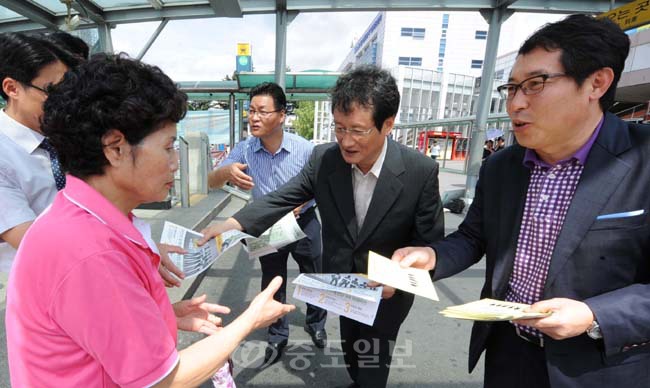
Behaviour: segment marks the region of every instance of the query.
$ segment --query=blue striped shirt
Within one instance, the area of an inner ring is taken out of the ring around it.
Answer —
[[[257,199],[268,193],[276,190],[300,172],[309,159],[314,146],[311,142],[295,134],[284,132],[282,142],[277,152],[272,154],[264,148],[259,138],[252,136],[236,145],[225,160],[218,167],[222,167],[234,163],[248,164],[248,168],[244,172],[253,178],[254,186],[252,193],[253,198]],[[304,207],[303,211],[314,205],[312,200]]]

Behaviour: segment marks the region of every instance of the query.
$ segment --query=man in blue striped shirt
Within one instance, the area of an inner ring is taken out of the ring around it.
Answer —
[[[286,113],[286,97],[281,87],[274,83],[262,83],[250,91],[249,125],[252,136],[236,145],[224,162],[214,171],[209,174],[209,187],[220,187],[227,181],[244,190],[252,190],[253,199],[257,199],[268,193],[276,190],[301,171],[311,155],[313,144],[299,136],[282,131]],[[262,290],[266,287],[275,276],[281,276],[284,280],[280,290],[275,294],[275,299],[283,303],[286,299],[287,259],[290,252],[299,266],[301,273],[322,273],[321,242],[321,226],[315,214],[315,204],[312,200],[293,210],[298,223],[307,237],[280,249],[278,253],[269,254],[260,258],[262,273]],[[289,326],[286,315],[268,328],[268,346],[265,353],[265,365],[271,364],[279,359],[288,341]],[[326,311],[308,304],[305,325],[305,329],[317,347],[324,348],[327,340],[325,329]]]

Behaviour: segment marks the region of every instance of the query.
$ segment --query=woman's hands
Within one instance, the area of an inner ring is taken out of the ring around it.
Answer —
[[[267,327],[281,317],[294,310],[295,306],[281,303],[274,300],[273,297],[282,284],[282,277],[276,276],[271,282],[268,287],[254,298],[246,311],[242,313],[242,317],[246,317],[246,321],[252,325],[252,330],[256,330],[262,328]]]
[[[221,328],[222,324],[221,318],[211,313],[230,314],[230,308],[216,304],[209,303],[205,303],[206,295],[205,294],[188,300],[183,300],[172,305],[176,316],[178,329],[186,331],[191,331],[198,332],[209,335],[216,333]]]
[[[175,266],[169,257],[168,253],[176,253],[183,254],[187,253],[182,247],[159,243],[157,246],[159,250],[161,260],[158,271],[166,287],[180,287],[181,283],[179,279],[183,279],[185,275],[179,268]]]

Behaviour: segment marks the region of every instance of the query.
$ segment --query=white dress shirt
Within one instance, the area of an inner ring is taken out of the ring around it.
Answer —
[[[39,148],[44,136],[19,123],[7,115],[4,110],[0,110],[0,234],[5,232],[20,224],[34,220],[40,213],[50,205],[57,193],[48,152],[43,149]],[[0,238],[0,271],[6,272],[10,270],[16,250]]]
[[[363,225],[376,185],[378,179],[385,159],[388,139],[384,139],[384,144],[381,152],[378,158],[366,175],[358,168],[356,164],[352,164],[352,182],[354,194],[354,201],[358,230],[360,231]]]

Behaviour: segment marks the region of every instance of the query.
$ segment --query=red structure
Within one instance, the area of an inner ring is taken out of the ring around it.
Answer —
[[[418,150],[428,156],[430,148],[434,141],[437,141],[441,150],[440,159],[455,160],[465,160],[469,151],[468,148],[468,138],[463,137],[461,132],[453,132],[429,130],[427,131],[418,132]]]

